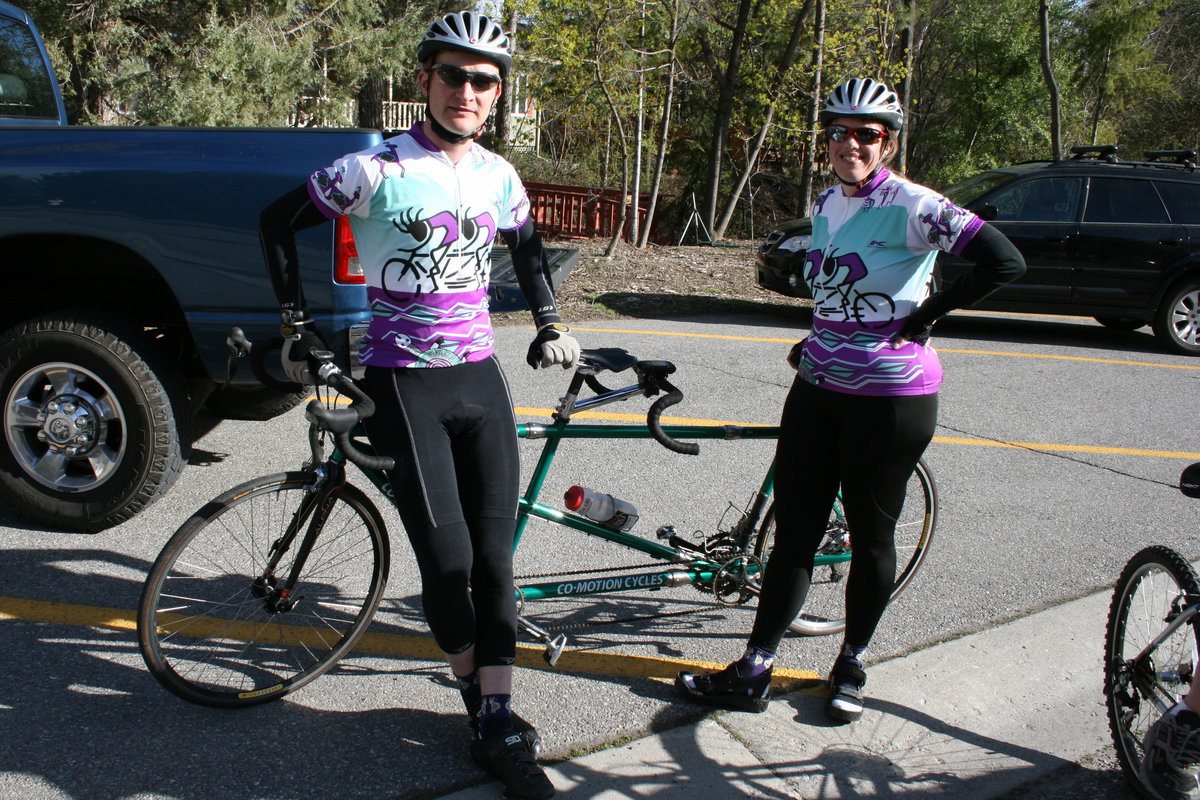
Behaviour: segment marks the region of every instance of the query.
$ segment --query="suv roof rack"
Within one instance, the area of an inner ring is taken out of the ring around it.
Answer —
[[[1092,146],[1073,146],[1070,150],[1073,160],[1081,160],[1089,158],[1102,159],[1111,163],[1115,163],[1118,161],[1116,154],[1119,149],[1117,145],[1094,145]]]
[[[1183,149],[1179,150],[1160,150],[1146,151],[1145,156],[1148,162],[1176,164],[1193,170],[1197,169],[1197,151],[1193,150]]]

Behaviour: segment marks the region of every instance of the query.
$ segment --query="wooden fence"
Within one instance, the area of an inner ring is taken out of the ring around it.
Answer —
[[[531,214],[540,233],[556,236],[588,238],[612,236],[618,224],[623,199],[620,191],[527,182],[525,186],[531,205]],[[644,194],[638,208],[639,227],[645,223],[646,214]],[[628,219],[621,238],[629,240],[629,227]]]

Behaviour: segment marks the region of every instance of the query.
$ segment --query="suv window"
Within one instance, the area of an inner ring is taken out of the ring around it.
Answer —
[[[1071,222],[1076,220],[1082,187],[1082,178],[1050,177],[1023,181],[994,196],[989,202],[997,208],[996,221]]]
[[[1173,222],[1185,225],[1200,225],[1200,183],[1189,184],[1163,181],[1155,183],[1171,216]]]
[[[19,118],[58,119],[58,113],[48,75],[37,42],[28,28],[12,20],[0,16],[0,117]]]
[[[1092,177],[1084,222],[1104,223],[1166,224],[1170,221],[1156,190],[1150,181],[1097,177]]]

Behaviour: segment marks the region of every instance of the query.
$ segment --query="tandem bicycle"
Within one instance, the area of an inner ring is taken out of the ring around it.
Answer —
[[[360,422],[373,412],[373,403],[327,352],[317,355],[318,395],[306,405],[310,457],[300,469],[257,478],[229,490],[204,505],[173,534],[153,564],[143,587],[137,618],[139,648],[150,671],[167,689],[186,700],[215,707],[243,707],[283,697],[325,673],[350,651],[366,631],[384,595],[390,563],[390,544],[382,515],[367,493],[348,481],[347,464],[352,463],[390,501],[389,459],[373,453]],[[757,596],[775,533],[772,497],[774,467],[772,462],[747,504],[709,533],[682,536],[664,524],[651,539],[549,504],[541,495],[559,448],[569,439],[653,439],[673,451],[687,455],[698,451],[697,439],[758,440],[778,438],[778,427],[662,424],[662,411],[682,401],[683,393],[670,382],[676,365],[663,360],[640,360],[618,347],[583,351],[550,424],[517,423],[518,438],[543,444],[529,483],[519,499],[514,547],[519,547],[528,522],[537,519],[651,558],[653,568],[613,566],[597,556],[589,571],[517,580],[520,631],[544,645],[544,659],[553,666],[567,643],[566,635],[549,632],[528,615],[528,603],[554,597],[600,595],[691,584],[720,605],[743,605]],[[790,628],[804,635],[836,634],[844,629],[844,580],[849,570],[852,538],[838,500],[818,553],[808,602]],[[937,490],[927,465],[921,461],[910,480],[903,515],[896,528],[897,570],[893,598],[909,584],[926,557],[937,522]],[[574,422],[579,413],[639,397],[654,398],[641,425]],[[599,376],[632,375],[629,384],[610,390]]]

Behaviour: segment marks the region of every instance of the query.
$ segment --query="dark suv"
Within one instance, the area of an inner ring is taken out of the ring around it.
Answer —
[[[1200,356],[1200,176],[1194,151],[1151,151],[1144,161],[1120,161],[1115,146],[1073,148],[1070,160],[1029,162],[987,171],[944,191],[949,198],[980,215],[1006,234],[1021,251],[1027,263],[1026,275],[974,306],[986,310],[1087,315],[1110,327],[1129,331],[1150,323],[1158,339],[1172,352]],[[790,222],[767,237],[758,254],[758,281],[763,287],[794,296],[808,296],[800,273],[811,227],[807,218]],[[970,267],[970,262],[945,253],[938,261],[942,280],[952,279]]]

